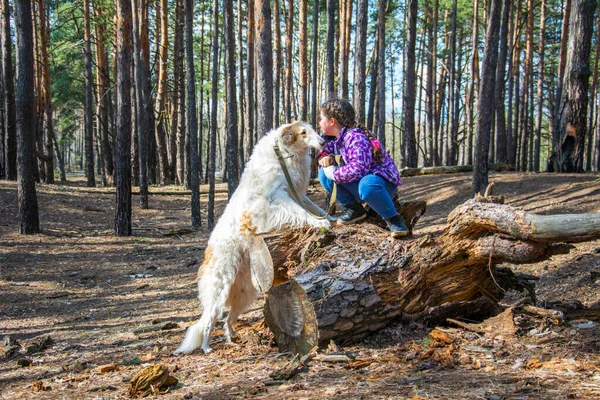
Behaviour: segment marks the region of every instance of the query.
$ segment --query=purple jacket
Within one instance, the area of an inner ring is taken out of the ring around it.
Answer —
[[[377,175],[396,185],[402,185],[398,169],[390,155],[382,147],[383,155],[383,160],[379,163],[373,159],[372,146],[371,142],[360,128],[349,128],[343,127],[337,138],[327,143],[324,147],[322,153],[329,154],[340,154],[342,157],[342,164],[333,173],[334,179],[336,183],[346,183],[358,180],[370,173]]]

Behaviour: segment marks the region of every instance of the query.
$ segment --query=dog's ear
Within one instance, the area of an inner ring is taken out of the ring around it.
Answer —
[[[295,124],[290,124],[288,125],[283,127],[281,131],[280,138],[283,143],[288,146],[289,146],[296,142],[297,138],[297,135],[293,128]]]

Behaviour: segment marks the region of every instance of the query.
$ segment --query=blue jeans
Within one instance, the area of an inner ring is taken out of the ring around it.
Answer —
[[[389,218],[397,214],[392,198],[397,190],[397,186],[391,183],[382,177],[372,174],[368,174],[359,180],[341,184],[337,184],[337,200],[344,206],[358,202],[365,202],[383,218]],[[321,166],[318,172],[318,177],[321,184],[326,191],[331,193],[333,188],[333,181],[326,177]]]

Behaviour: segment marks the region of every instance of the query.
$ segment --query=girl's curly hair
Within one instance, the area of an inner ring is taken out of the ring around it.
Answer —
[[[348,128],[360,128],[363,132],[372,143],[374,142],[378,143],[369,130],[363,125],[356,122],[356,114],[352,105],[346,99],[332,99],[325,102],[321,105],[321,111],[325,117],[334,119],[341,125]],[[373,157],[380,162],[383,158],[383,150],[380,145],[372,145]]]

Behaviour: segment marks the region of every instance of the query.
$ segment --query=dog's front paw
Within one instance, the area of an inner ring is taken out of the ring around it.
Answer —
[[[209,346],[202,346],[201,348],[204,354],[207,354],[211,352],[212,350],[213,349]]]

